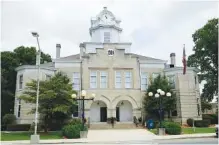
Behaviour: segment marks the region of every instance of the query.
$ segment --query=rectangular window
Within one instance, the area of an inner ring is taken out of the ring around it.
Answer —
[[[46,75],[46,80],[50,80],[51,79],[51,75]]]
[[[146,72],[142,72],[141,75],[141,90],[147,90],[148,85],[147,81],[148,83],[147,77],[147,73]]]
[[[153,73],[152,76],[153,80],[159,76],[159,73]]]
[[[116,71],[115,74],[115,88],[121,88],[122,81],[121,76],[121,72]]]
[[[19,89],[22,89],[23,87],[23,75],[20,75],[19,78]]]
[[[110,32],[104,32],[104,42],[110,42]]]
[[[18,99],[18,108],[17,117],[20,117],[21,111],[21,99]]]
[[[171,76],[167,76],[168,81],[170,86],[171,86],[172,89],[175,89],[175,76],[173,75]]]
[[[95,71],[91,71],[90,74],[90,88],[97,88],[97,72]]]
[[[108,83],[107,78],[107,72],[103,71],[101,71],[100,74],[100,88],[107,88],[107,81]]]
[[[78,72],[74,72],[73,75],[73,87],[72,85],[74,91],[75,89],[76,91],[80,90],[80,73]]]
[[[125,88],[131,88],[132,86],[132,75],[130,71],[126,71],[128,72],[125,72]]]

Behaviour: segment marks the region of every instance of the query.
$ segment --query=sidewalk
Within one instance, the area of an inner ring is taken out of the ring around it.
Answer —
[[[214,133],[202,133],[200,134],[191,134],[177,135],[171,135],[161,136],[157,136],[157,140],[170,139],[178,139],[193,138],[199,138],[212,137],[216,137],[216,134]]]
[[[126,130],[126,133],[121,130],[119,133],[117,129],[116,133],[105,131],[107,132],[101,131],[102,135],[96,131],[93,132],[88,135],[88,138],[76,139],[64,139],[44,140],[40,140],[40,144],[53,144],[72,143],[89,143],[108,142],[114,142],[133,141],[144,141],[151,142],[157,140],[179,139],[192,138],[200,138],[211,137],[215,137],[215,133],[199,134],[195,134],[175,135],[171,135],[159,136],[152,134],[154,133],[147,132],[143,132],[143,130],[135,130],[137,131],[132,130],[133,133],[134,131],[134,134]],[[9,145],[10,144],[30,144],[30,140],[21,140],[19,141],[2,141],[1,143]],[[108,133],[106,137],[105,134],[105,133]],[[121,134],[122,132],[122,136]]]

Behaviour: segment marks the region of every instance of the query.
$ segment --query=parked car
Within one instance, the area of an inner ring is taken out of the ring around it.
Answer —
[[[217,138],[218,136],[218,130],[219,126],[218,125],[214,126],[216,127],[215,131]]]

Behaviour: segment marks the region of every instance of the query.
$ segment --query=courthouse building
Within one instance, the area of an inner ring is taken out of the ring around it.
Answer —
[[[72,88],[80,93],[82,89],[86,90],[88,98],[93,93],[97,94],[94,101],[86,101],[85,106],[85,117],[89,119],[91,123],[101,123],[106,122],[108,117],[116,117],[118,121],[122,123],[133,122],[133,116],[140,117],[143,115],[142,102],[144,96],[150,82],[149,79],[153,79],[160,74],[166,75],[177,96],[176,110],[173,111],[172,116],[178,122],[185,123],[188,118],[201,118],[201,112],[199,86],[197,74],[199,70],[192,67],[187,67],[187,71],[185,75],[183,75],[183,67],[177,67],[175,63],[175,53],[172,53],[166,58],[171,60],[171,64],[167,64],[167,60],[163,60],[159,59],[132,53],[131,49],[132,47],[132,42],[125,42],[121,41],[120,36],[123,31],[120,25],[121,20],[117,19],[117,17],[105,7],[96,17],[91,19],[91,24],[89,31],[91,38],[91,42],[83,42],[79,44],[80,54],[74,54],[64,57],[60,57],[61,44],[56,44],[56,57],[52,62],[41,64],[40,79],[42,80],[49,79],[57,71],[65,72],[72,81]],[[32,79],[36,79],[37,75],[37,65],[24,65],[16,68],[17,74],[16,92],[14,110],[18,123],[32,123],[34,120],[34,114],[27,114],[33,106],[33,104],[28,104],[17,98],[21,95],[26,83]]]

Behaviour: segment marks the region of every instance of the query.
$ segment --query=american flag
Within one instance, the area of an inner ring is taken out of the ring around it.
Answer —
[[[183,53],[183,57],[182,61],[183,65],[183,74],[187,73],[186,72],[186,58],[185,49],[185,45],[184,43]]]

